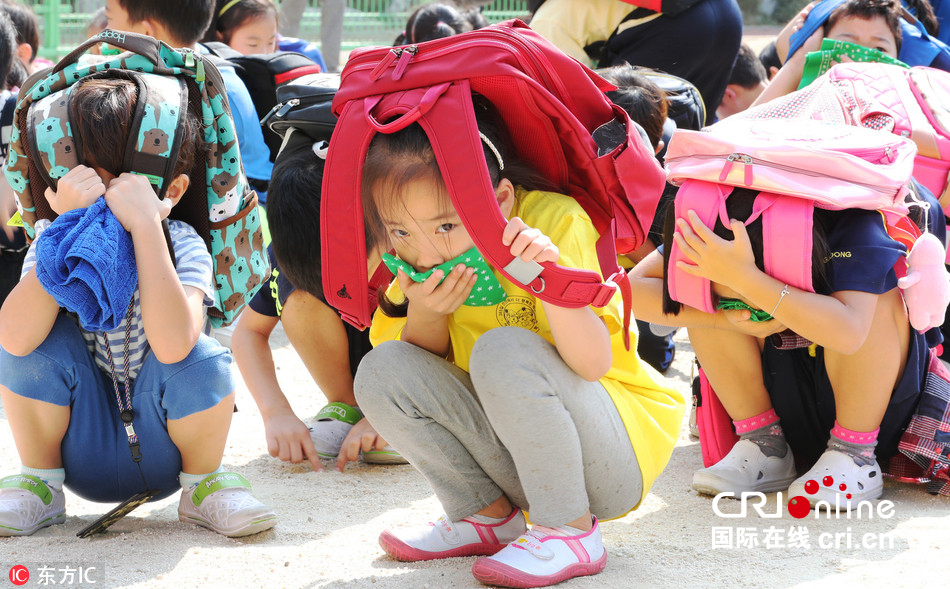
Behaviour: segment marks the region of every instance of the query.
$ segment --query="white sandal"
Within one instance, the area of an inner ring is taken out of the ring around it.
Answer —
[[[850,456],[839,451],[829,449],[825,451],[811,469],[792,483],[788,489],[789,497],[802,496],[809,500],[813,508],[820,501],[849,510],[857,506],[858,502],[880,498],[883,491],[883,479],[881,469],[876,461],[870,465],[860,466]]]

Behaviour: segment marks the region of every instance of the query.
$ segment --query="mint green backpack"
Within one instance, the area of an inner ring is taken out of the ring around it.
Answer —
[[[243,168],[224,83],[218,69],[207,58],[189,49],[176,49],[150,37],[107,29],[80,45],[51,68],[36,73],[23,84],[18,97],[5,172],[16,197],[17,205],[28,239],[34,239],[36,220],[56,218],[45,197],[45,188],[56,190],[58,179],[79,163],[77,145],[69,130],[69,95],[74,83],[88,77],[119,77],[136,82],[139,99],[125,152],[126,170],[146,175],[160,199],[171,180],[177,158],[181,130],[189,104],[201,114],[207,157],[196,162],[189,174],[189,189],[168,218],[188,222],[201,235],[213,257],[215,277],[215,305],[208,310],[213,327],[229,325],[270,275],[265,250],[257,194],[249,188]],[[86,53],[91,47],[104,42],[125,51],[119,54],[102,56]]]

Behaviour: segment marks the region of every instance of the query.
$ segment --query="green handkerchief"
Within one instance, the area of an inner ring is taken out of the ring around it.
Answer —
[[[831,68],[833,62],[841,63],[841,55],[846,55],[856,62],[875,62],[901,66],[905,68],[910,66],[878,50],[865,47],[857,44],[827,38],[822,40],[821,50],[807,54],[799,90],[808,85]]]
[[[764,322],[774,319],[771,315],[763,310],[754,308],[742,301],[738,299],[721,298],[716,308],[718,309],[739,310],[746,309],[751,312],[750,320],[754,322]]]
[[[401,268],[414,282],[423,282],[436,270],[441,269],[446,276],[456,266],[461,263],[467,267],[475,268],[477,280],[470,294],[463,304],[469,306],[488,306],[495,305],[506,299],[506,294],[501,284],[495,277],[489,265],[475,247],[474,247],[459,256],[425,272],[419,272],[413,269],[411,265],[389,253],[384,253],[381,259],[394,275]]]

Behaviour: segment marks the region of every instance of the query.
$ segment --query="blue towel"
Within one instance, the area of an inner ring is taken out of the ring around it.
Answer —
[[[80,324],[88,331],[112,331],[120,326],[137,286],[137,270],[131,237],[107,206],[103,196],[86,209],[76,209],[59,216],[40,236],[36,248],[36,274],[43,288],[63,307],[78,314]]]

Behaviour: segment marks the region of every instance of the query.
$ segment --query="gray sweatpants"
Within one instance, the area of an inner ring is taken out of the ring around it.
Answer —
[[[399,341],[383,342],[362,359],[355,380],[356,401],[377,432],[425,476],[452,522],[474,514],[504,494],[517,506],[530,511],[531,522],[556,528],[582,516],[588,509],[601,520],[621,516],[635,506],[642,496],[642,477],[628,434],[608,393],[600,383],[583,380],[563,362],[554,346],[533,332],[517,327],[500,327],[483,334],[474,347],[468,374],[448,361],[411,344]]]

